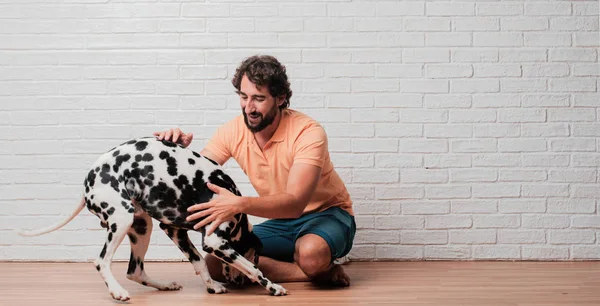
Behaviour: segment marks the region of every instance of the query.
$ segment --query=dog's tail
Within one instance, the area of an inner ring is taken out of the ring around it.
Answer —
[[[40,229],[32,230],[21,230],[17,233],[22,236],[36,236],[48,233],[59,229],[68,223],[80,213],[85,206],[85,201],[83,197],[78,206],[71,213],[67,218],[57,223]]]

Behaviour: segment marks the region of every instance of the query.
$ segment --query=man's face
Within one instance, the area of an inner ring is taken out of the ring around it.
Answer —
[[[246,126],[254,133],[261,131],[273,123],[278,113],[278,106],[274,97],[271,96],[265,85],[259,89],[244,75],[242,79],[239,93],[241,106]]]

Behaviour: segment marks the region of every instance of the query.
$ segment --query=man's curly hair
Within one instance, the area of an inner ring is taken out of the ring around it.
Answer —
[[[279,62],[275,57],[268,55],[254,55],[244,60],[236,70],[235,74],[232,80],[233,86],[239,91],[241,86],[241,82],[244,75],[259,88],[267,85],[270,95],[276,98],[285,94],[285,98],[283,104],[278,107],[282,110],[289,107],[292,93],[286,72],[286,67]]]

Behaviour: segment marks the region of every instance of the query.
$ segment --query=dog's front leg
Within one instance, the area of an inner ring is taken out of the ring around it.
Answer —
[[[187,230],[175,228],[164,223],[160,223],[159,226],[184,254],[193,266],[197,275],[200,275],[204,282],[209,293],[226,293],[227,291],[223,284],[212,279],[209,272],[205,259],[201,255],[189,238]]]
[[[209,236],[205,237],[203,241],[203,250],[215,256],[225,263],[237,269],[246,275],[251,281],[259,283],[272,295],[280,296],[281,295],[287,295],[288,291],[280,285],[273,283],[268,279],[264,277],[262,272],[253,264],[234,250],[226,240],[214,233]]]

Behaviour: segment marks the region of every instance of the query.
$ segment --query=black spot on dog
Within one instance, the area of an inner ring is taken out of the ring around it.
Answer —
[[[189,254],[189,261],[192,262],[196,261],[200,261],[200,259],[199,255],[193,252],[192,252],[190,253]]]
[[[211,288],[207,288],[207,292],[211,294],[214,294],[216,291],[215,290]]]
[[[139,167],[139,163],[137,162],[133,162],[131,166],[133,167],[131,168],[138,168]]]
[[[107,184],[110,182],[111,176],[109,175],[110,169],[110,165],[106,164],[103,164],[101,171],[99,175],[101,178],[101,183],[103,184]]]
[[[177,147],[177,144],[173,142],[169,141],[167,141],[163,139],[163,140],[160,141],[166,146],[169,147]]]
[[[225,256],[223,252],[222,254],[222,252],[218,250],[214,250],[214,252],[212,253],[216,254],[214,255],[220,258],[223,258]]]
[[[131,244],[136,244],[137,242],[137,237],[134,235],[130,233],[128,233],[128,236],[130,240]]]
[[[128,213],[134,213],[135,211],[136,210],[132,207],[131,206],[128,210]]]
[[[148,198],[148,202],[162,209],[169,207],[173,207],[176,199],[177,198],[175,190],[167,186],[164,182],[160,182],[155,186],[151,188],[149,194]]]
[[[113,168],[114,172],[118,172],[118,170],[122,163],[126,162],[132,157],[128,154],[121,156],[117,156],[115,160],[115,165],[113,165]]]
[[[102,213],[104,220],[107,220],[108,218],[109,217],[107,213],[103,212]]]
[[[130,257],[129,262],[127,273],[128,275],[132,275],[135,272],[136,268],[136,260],[135,262],[133,253],[130,253]]]
[[[203,249],[204,251],[210,254],[213,253],[213,248],[205,245],[204,244]]]
[[[140,174],[142,177],[146,177],[150,175],[150,174],[154,172],[154,169],[152,165],[147,165],[141,170]]]
[[[204,158],[211,162],[213,164],[217,166],[218,166],[218,163],[215,161],[205,156],[204,157]]]
[[[93,187],[95,183],[95,179],[96,175],[94,170],[90,170],[88,173],[87,180],[89,187]]]
[[[168,218],[170,219],[176,216],[175,212],[172,210],[165,210],[164,212],[163,210],[163,215]]]
[[[201,156],[200,154],[194,151],[192,151],[193,155],[198,158],[202,157]]]
[[[237,259],[238,255],[236,253],[232,253],[230,256],[231,259],[233,260]]]
[[[114,157],[117,157],[120,153],[119,149],[118,151],[117,149],[115,152],[114,151],[112,156]]]
[[[238,190],[233,180],[226,174],[221,170],[219,169],[215,169],[217,170],[212,171],[210,175],[209,176],[208,181],[223,188],[224,188],[237,195],[241,195]]]
[[[117,230],[117,224],[115,223],[114,222],[111,226],[111,232],[115,233]]]
[[[148,142],[144,141],[140,141],[135,144],[136,148],[138,151],[142,151],[145,150],[148,144]]]
[[[127,190],[123,189],[121,191],[121,196],[123,199],[130,200],[131,198],[132,197],[128,194]],[[121,203],[126,203],[124,202],[123,202]],[[127,206],[126,208],[128,208]]]
[[[147,282],[144,281],[143,280],[142,285],[147,286],[148,286]]]
[[[103,259],[104,259],[104,257],[106,254],[107,244],[105,243],[103,248],[100,254],[100,258]]]
[[[112,232],[108,234],[108,242],[111,242],[112,240],[113,235]]]
[[[97,271],[100,271],[100,267],[101,266],[97,265],[95,267]]]
[[[135,157],[135,161],[138,162],[140,162],[142,160],[142,156],[141,154],[137,154]]]
[[[146,233],[147,228],[147,224],[145,220],[142,218],[134,218],[134,220],[132,226],[136,233],[140,235],[145,235]]]
[[[152,154],[148,153],[146,153],[142,158],[143,161],[148,162],[152,161],[154,158]]]
[[[115,211],[115,208],[113,207],[109,208],[107,211],[108,215],[112,215]]]
[[[194,165],[195,164],[195,160],[191,158],[189,158],[188,161],[190,165]]]
[[[106,209],[108,207],[108,203],[104,202],[101,202],[100,204],[103,209]]]
[[[164,160],[165,159],[171,156],[170,155],[169,153],[165,151],[161,151],[160,155],[159,153],[159,158]]]
[[[172,157],[168,157],[167,160],[167,166],[168,164],[167,172],[172,176],[176,176],[177,174],[177,161],[176,159]]]

